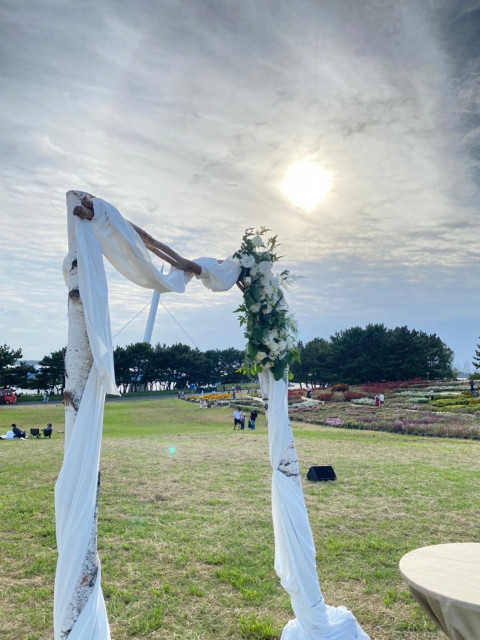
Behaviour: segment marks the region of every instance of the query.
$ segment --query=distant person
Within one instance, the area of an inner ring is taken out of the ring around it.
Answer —
[[[382,406],[384,405],[385,397],[383,393],[381,393],[380,392],[379,397],[380,406]]]
[[[53,430],[52,423],[47,423],[47,424],[46,428],[42,429],[44,436],[44,438],[51,438]]]
[[[237,407],[233,414],[234,422],[234,431],[240,424],[241,416],[241,412],[240,407]]]
[[[311,388],[308,388],[307,391],[307,397],[309,400],[312,396],[312,392]]]
[[[252,430],[255,430],[256,426],[256,420],[258,416],[258,412],[256,410],[252,410],[250,414],[248,424],[248,428]]]
[[[245,414],[241,413],[240,420],[240,430],[244,430],[246,417]]]
[[[375,407],[379,407],[380,403],[380,400],[378,395],[375,395],[374,401]]]
[[[45,391],[44,395],[43,396],[43,402],[46,403],[49,401],[49,397],[47,392]]]
[[[26,432],[18,428],[15,423],[11,425],[11,429],[13,433],[15,438],[25,438],[26,436]]]

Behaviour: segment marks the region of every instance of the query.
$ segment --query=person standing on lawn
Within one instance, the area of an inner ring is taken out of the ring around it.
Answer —
[[[248,425],[248,428],[252,430],[255,430],[256,425],[256,421],[258,414],[256,410],[252,410],[250,414]]]
[[[241,414],[240,407],[237,407],[233,414],[234,420],[234,430],[236,430],[237,425],[240,426],[241,416]]]

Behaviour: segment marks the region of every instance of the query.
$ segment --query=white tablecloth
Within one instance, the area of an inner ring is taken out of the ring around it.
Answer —
[[[452,640],[480,640],[480,543],[452,543],[423,547],[410,552],[403,556],[399,564],[400,572],[412,595],[424,610],[448,636]]]

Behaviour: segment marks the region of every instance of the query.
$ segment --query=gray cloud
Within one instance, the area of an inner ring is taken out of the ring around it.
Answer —
[[[286,264],[306,276],[290,294],[304,340],[355,324],[382,321],[438,332],[463,362],[473,351],[476,301],[469,282],[479,263],[478,214],[479,108],[479,2],[357,1],[242,2],[104,1],[77,7],[65,1],[7,1],[2,4],[0,26],[0,78],[2,83],[0,136],[2,221],[16,231],[0,236],[1,271],[9,276],[0,307],[1,340],[23,348],[26,357],[40,357],[66,341],[66,302],[60,270],[66,247],[65,192],[72,188],[88,190],[116,205],[123,213],[188,257],[230,255],[238,246],[245,227],[264,224],[279,234]],[[237,291],[205,301],[207,293],[196,283],[187,295],[167,302],[203,348],[244,344],[232,311],[237,301]],[[290,163],[303,159],[319,161],[333,174],[333,188],[323,204],[310,214],[296,209],[283,196],[279,187]],[[112,325],[121,327],[148,302],[150,295],[111,274]],[[142,316],[117,337],[131,343],[143,336]],[[160,342],[181,339],[166,317],[158,328]],[[214,307],[215,323],[207,315]]]

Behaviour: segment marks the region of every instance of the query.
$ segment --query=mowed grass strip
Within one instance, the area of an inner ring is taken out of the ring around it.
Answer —
[[[270,470],[265,419],[260,415],[257,431],[233,432],[231,409],[217,408],[206,409],[174,399],[106,403],[99,509],[99,551],[102,562],[102,582],[114,640],[141,638],[168,640],[174,638],[272,640],[279,637],[284,624],[292,617],[290,602],[273,570],[273,536],[270,507]],[[373,640],[430,640],[444,638],[413,601],[398,573],[398,561],[404,553],[419,546],[454,541],[478,541],[480,520],[479,488],[480,444],[476,441],[412,438],[391,434],[294,424],[294,432],[303,478],[311,464],[332,464],[339,479],[334,483],[310,483],[304,479],[304,492],[317,551],[317,568],[326,603],[350,607]],[[52,632],[53,587],[56,558],[53,493],[63,454],[63,414],[61,406],[0,408],[0,421],[4,428],[14,421],[24,428],[54,422],[53,440],[30,439],[23,442],[0,442],[1,506],[0,536],[2,540],[0,636],[8,640],[51,640]]]

